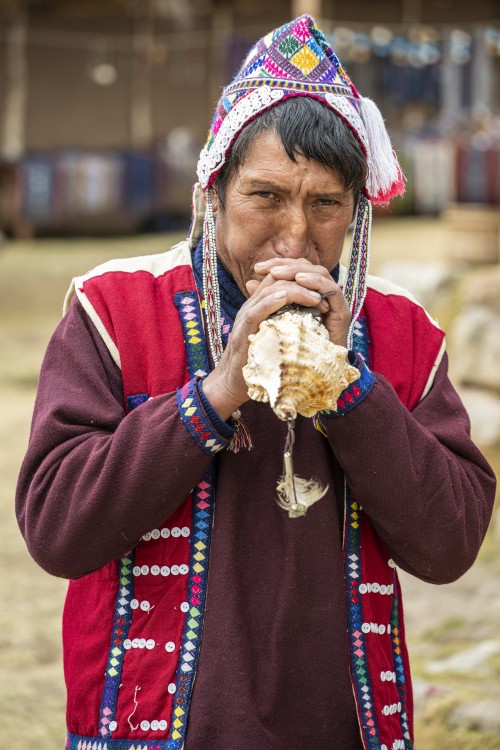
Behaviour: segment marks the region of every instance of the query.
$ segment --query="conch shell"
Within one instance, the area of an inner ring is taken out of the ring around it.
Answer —
[[[360,377],[358,369],[350,365],[347,358],[347,348],[331,343],[327,330],[318,319],[305,308],[298,308],[280,313],[262,322],[257,333],[249,336],[250,343],[247,363],[242,370],[250,398],[257,401],[269,402],[276,415],[282,420],[294,419],[299,414],[310,418],[323,409],[337,411],[337,399],[345,388]]]
[[[328,332],[316,315],[316,311],[298,307],[282,311],[261,323],[257,333],[249,336],[250,343],[247,363],[242,369],[250,398],[257,401],[269,402],[276,415],[282,420],[287,421],[288,430],[283,459],[283,473],[277,482],[278,506],[288,511],[289,518],[297,518],[305,515],[307,509],[326,494],[329,487],[314,479],[306,480],[294,474],[292,455],[295,438],[295,420],[298,414],[311,418],[320,410],[337,410],[337,399],[345,388],[360,377],[359,371],[348,363],[346,348],[334,344],[330,341]]]

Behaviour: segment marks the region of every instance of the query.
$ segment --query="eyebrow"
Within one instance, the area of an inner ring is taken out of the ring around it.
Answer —
[[[280,192],[284,190],[283,186],[281,186],[275,183],[263,180],[251,180],[247,183],[248,187],[264,191],[273,191]],[[318,197],[327,198],[346,198],[348,195],[348,191],[316,191],[309,194],[313,197],[320,198]]]

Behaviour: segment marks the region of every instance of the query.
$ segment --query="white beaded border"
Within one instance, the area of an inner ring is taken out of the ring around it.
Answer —
[[[369,155],[369,145],[366,130],[362,119],[354,107],[344,96],[327,93],[325,98],[330,107],[335,110],[338,114],[350,124],[360,139],[367,155]]]
[[[201,151],[197,167],[197,175],[202,188],[208,188],[211,176],[218,171],[225,161],[228,149],[237,135],[248,122],[258,114],[276,103],[289,93],[280,89],[274,89],[266,85],[260,87],[241,99],[228,114],[223,121],[217,134],[209,149],[205,147]],[[369,159],[369,146],[365,127],[362,119],[353,106],[344,96],[327,93],[321,96],[332,109],[350,124],[360,139]]]
[[[235,137],[247,123],[259,113],[276,103],[285,95],[285,91],[273,89],[268,86],[262,86],[241,99],[237,103],[225,118],[209,150],[205,148],[201,151],[197,167],[197,172],[200,184],[207,189],[211,175],[218,171],[224,163],[228,149]]]

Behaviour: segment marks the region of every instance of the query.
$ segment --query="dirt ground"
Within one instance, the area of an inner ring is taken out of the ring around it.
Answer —
[[[2,397],[2,418],[0,422],[0,563],[4,572],[1,579],[0,638],[0,714],[2,718],[0,748],[55,750],[65,747],[64,708],[65,696],[60,647],[60,616],[67,583],[44,574],[29,558],[15,521],[13,507],[16,477],[26,446],[40,363],[49,337],[60,317],[62,302],[70,279],[106,259],[161,251],[171,245],[174,238],[157,235],[122,239],[60,240],[7,243],[0,247],[0,390]],[[475,701],[489,701],[500,717],[500,651],[495,652],[495,644],[500,644],[500,565],[494,537],[490,534],[476,566],[460,582],[444,587],[431,587],[407,576],[403,577],[410,648],[415,675],[418,716],[416,737],[419,750],[500,750],[500,728],[480,732],[476,719],[467,726],[451,726],[451,717],[455,709]],[[372,270],[386,261],[404,259],[434,262],[443,255],[446,237],[444,225],[437,220],[386,219],[376,221],[372,251]],[[445,660],[482,642],[493,643],[491,655],[473,664],[465,674]],[[492,452],[490,458],[500,465],[499,455]]]

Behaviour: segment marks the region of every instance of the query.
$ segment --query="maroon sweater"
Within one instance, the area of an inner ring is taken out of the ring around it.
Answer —
[[[372,393],[345,417],[327,422],[328,440],[313,428],[311,421],[299,418],[294,453],[297,473],[330,481],[330,492],[301,519],[290,523],[274,500],[286,429],[265,404],[247,403],[242,409],[256,448],[249,454],[224,451],[218,455],[217,504],[213,534],[204,636],[191,707],[186,750],[359,750],[361,746],[348,667],[342,555],[343,480],[345,476],[399,566],[422,579],[442,584],[458,578],[474,561],[488,525],[494,498],[494,477],[483,457],[470,441],[468,416],[446,376],[446,358],[440,365],[432,390],[410,415],[388,382],[378,375]],[[157,397],[125,417],[121,374],[79,303],[75,302],[53,336],[43,365],[28,452],[21,470],[17,499],[18,520],[31,554],[50,574],[77,579],[126,553],[144,534],[162,523],[201,479],[211,459],[195,443],[179,417],[174,393]]]

